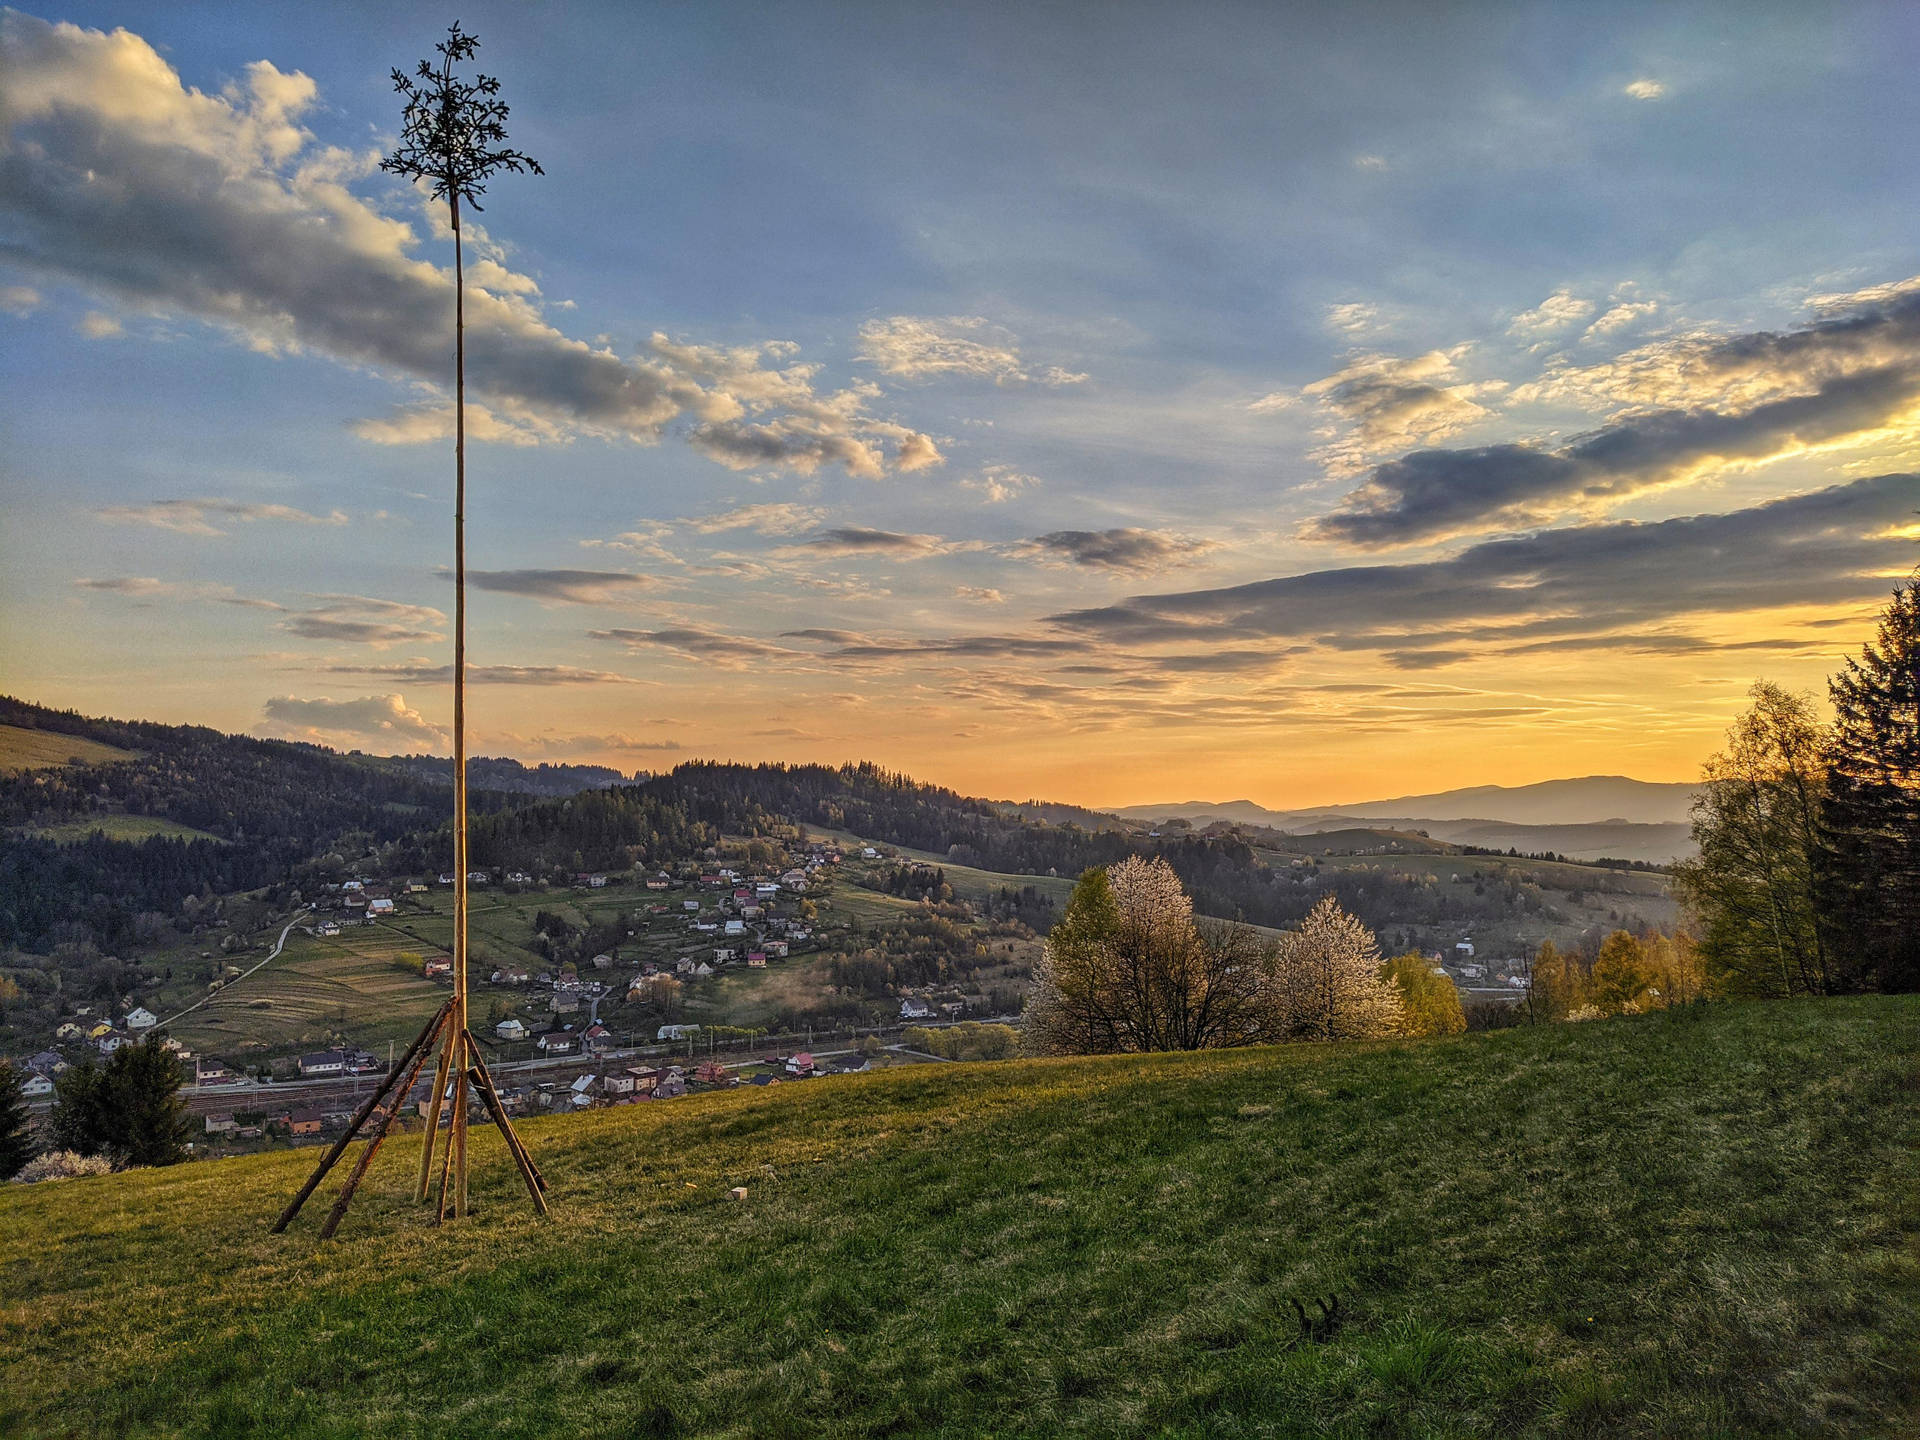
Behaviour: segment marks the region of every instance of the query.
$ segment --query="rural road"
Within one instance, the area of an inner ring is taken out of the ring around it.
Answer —
[[[288,936],[308,907],[302,907],[286,924],[272,950],[267,956],[218,990],[210,991],[207,995],[181,1011],[161,1021],[157,1028],[168,1026],[203,1006],[232,986],[246,979],[269,963],[281,953]]]

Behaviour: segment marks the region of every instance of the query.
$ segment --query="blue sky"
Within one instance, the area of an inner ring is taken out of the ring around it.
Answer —
[[[1241,794],[1279,805],[1590,771],[1688,777],[1759,674],[1816,687],[1915,559],[1912,419],[1920,400],[1920,246],[1907,94],[1920,20],[1900,7],[701,6],[462,7],[544,177],[500,178],[474,240],[472,527],[476,739],[482,750],[653,767],[691,756],[879,760],[978,792],[1108,803]],[[451,17],[418,6],[79,6],[7,13],[0,48],[0,474],[6,505],[1,653],[10,691],[46,702],[395,751],[445,745],[450,459],[444,440],[450,253],[429,205],[371,166],[398,122],[387,71],[425,54]]]

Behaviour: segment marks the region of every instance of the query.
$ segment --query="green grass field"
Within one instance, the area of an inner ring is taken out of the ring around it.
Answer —
[[[0,771],[16,771],[63,767],[76,762],[83,765],[102,764],[134,758],[134,752],[83,738],[50,731],[0,724]]]
[[[220,840],[217,836],[190,826],[151,816],[107,813],[55,824],[27,828],[25,833],[60,843],[83,841],[95,832],[103,832],[109,839],[139,842],[155,836],[191,840],[203,839]]]
[[[389,1145],[337,1241],[314,1240],[327,1191],[287,1237],[266,1230],[313,1155],[280,1154],[0,1191],[0,1433],[18,1436],[703,1435],[1896,1436],[1920,1429],[1920,998],[1741,1006],[1430,1042],[971,1066],[933,1065],[527,1123],[529,1144],[554,1185],[555,1218],[533,1220],[494,1138],[479,1141],[475,1218],[439,1232],[404,1197],[417,1141]],[[1339,1294],[1347,1321],[1324,1339],[1301,1341],[1292,1299]]]

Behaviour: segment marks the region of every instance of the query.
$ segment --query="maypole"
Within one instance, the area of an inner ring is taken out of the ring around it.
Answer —
[[[425,1201],[432,1186],[435,1150],[441,1151],[436,1219],[468,1214],[468,1090],[472,1090],[500,1130],[539,1214],[547,1214],[546,1183],[510,1123],[471,1031],[468,1010],[469,868],[465,683],[466,675],[464,286],[461,201],[477,212],[487,178],[499,171],[544,173],[531,157],[503,147],[508,106],[498,99],[498,81],[481,74],[469,83],[456,75],[453,66],[474,56],[479,42],[455,24],[436,48],[439,61],[421,60],[413,76],[394,70],[394,87],[405,99],[400,144],[380,163],[383,170],[429,184],[431,196],[448,202],[455,261],[455,617],[453,687],[454,868],[453,993],[359,1112],[273,1227],[282,1232],[354,1139],[370,1125],[365,1147],[322,1230],[322,1239],[331,1236],[429,1055],[439,1046],[417,1177],[416,1200]],[[446,1141],[439,1137],[443,1101],[452,1104]]]

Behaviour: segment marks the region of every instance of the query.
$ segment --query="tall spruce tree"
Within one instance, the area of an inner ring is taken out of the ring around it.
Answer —
[[[32,1157],[33,1147],[27,1131],[27,1117],[23,1091],[25,1077],[18,1067],[6,1061],[0,1061],[0,1180],[9,1179],[23,1168]]]
[[[1847,987],[1903,993],[1920,990],[1920,571],[1895,589],[1874,637],[1829,683],[1835,718],[1828,749],[1828,791],[1824,808],[1831,942],[1840,954]]]
[[[131,1165],[168,1165],[183,1159],[192,1121],[178,1093],[182,1079],[179,1064],[156,1033],[137,1044],[121,1047],[102,1068],[89,1065],[70,1068],[56,1082],[56,1104],[51,1124],[57,1146],[85,1155],[105,1154]]]

